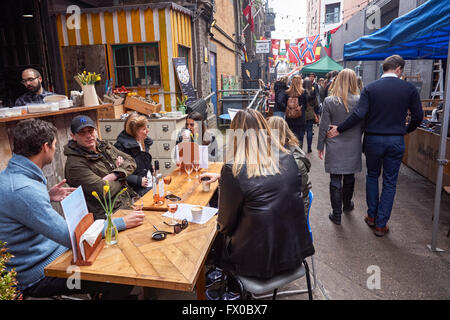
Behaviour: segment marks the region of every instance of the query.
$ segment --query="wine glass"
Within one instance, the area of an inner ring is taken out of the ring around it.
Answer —
[[[167,185],[167,186],[171,183],[172,179],[172,177],[168,175],[164,176],[163,180],[165,185]],[[171,193],[168,189],[166,189],[166,193],[167,195]]]
[[[132,198],[132,207],[135,212],[137,212],[141,213],[144,205],[143,199],[139,196],[137,196]]]
[[[200,168],[200,164],[198,160],[193,162],[193,167],[196,173],[195,178],[197,179],[199,178],[198,173],[198,172]]]
[[[168,209],[171,214],[172,212],[172,220],[171,224],[177,224],[177,221],[175,219],[175,214],[178,208],[178,200],[174,198],[170,198],[172,199],[168,200]]]
[[[181,167],[182,161],[180,160],[176,160],[176,165],[178,169],[178,175],[181,175]]]
[[[188,175],[188,181],[189,181],[193,180],[190,178],[190,174],[191,174],[193,170],[193,166],[192,163],[187,164],[186,162],[184,165],[185,170]]]

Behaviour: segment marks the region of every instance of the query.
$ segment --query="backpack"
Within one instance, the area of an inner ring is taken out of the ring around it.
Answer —
[[[288,97],[287,105],[285,114],[286,118],[292,119],[296,119],[302,116],[302,110],[298,103],[298,97]]]

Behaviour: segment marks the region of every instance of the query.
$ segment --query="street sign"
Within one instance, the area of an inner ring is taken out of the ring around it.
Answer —
[[[262,53],[269,53],[270,51],[270,41],[268,40],[256,40],[256,52],[257,54]]]

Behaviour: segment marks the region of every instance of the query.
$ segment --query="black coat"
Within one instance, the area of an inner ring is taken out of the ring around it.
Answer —
[[[274,85],[275,99],[275,103],[273,111],[276,112],[285,112],[286,110],[286,106],[287,96],[286,92],[285,92],[288,88],[285,83],[284,83],[277,81]]]
[[[119,135],[115,144],[114,145],[117,149],[130,155],[134,158],[137,166],[133,174],[127,177],[127,183],[141,196],[152,188],[148,188],[142,187],[142,178],[147,176],[149,169],[151,173],[153,173],[152,158],[149,152],[149,147],[153,144],[153,140],[147,137],[144,141],[145,151],[141,151],[140,145],[135,138],[129,135],[123,130]]]
[[[302,260],[314,253],[314,249],[307,225],[301,193],[301,175],[293,156],[280,152],[279,157],[281,174],[270,176],[247,178],[245,166],[236,178],[232,173],[232,165],[228,164],[223,167],[219,184],[219,206],[218,223],[219,231],[224,237],[223,263],[236,271],[240,275],[262,278],[269,278],[281,272],[295,268],[301,265]]]

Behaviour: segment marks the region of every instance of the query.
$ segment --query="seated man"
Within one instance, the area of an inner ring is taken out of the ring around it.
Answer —
[[[48,96],[55,94],[45,90],[42,84],[42,77],[38,70],[31,68],[27,68],[22,73],[22,84],[27,88],[27,92],[18,98],[15,102],[15,106],[23,106],[29,104],[38,103],[44,103],[44,98]]]
[[[45,297],[64,294],[72,294],[86,292],[103,292],[103,299],[125,299],[129,293],[132,287],[81,281],[79,290],[70,290],[67,285],[67,279],[59,278],[45,277],[44,268],[71,247],[71,243],[67,224],[63,217],[52,208],[51,201],[61,201],[75,189],[62,187],[65,179],[47,191],[47,180],[42,170],[47,165],[52,162],[56,148],[56,134],[57,130],[51,123],[37,119],[27,119],[18,123],[13,132],[14,154],[8,163],[7,168],[0,173],[0,239],[6,242],[10,252],[14,257],[7,266],[8,269],[15,268],[17,273],[18,287],[24,295],[35,297]],[[119,218],[114,220],[119,230],[123,230],[126,226],[130,228],[142,224],[136,221]]]
[[[103,187],[107,179],[109,181],[110,191],[112,200],[124,187],[128,187],[127,191],[122,193],[118,198],[113,209],[126,208],[131,206],[131,198],[138,195],[127,184],[127,177],[133,173],[136,168],[136,164],[133,158],[129,155],[120,151],[108,142],[99,140],[96,127],[94,122],[90,117],[83,115],[74,117],[71,124],[72,138],[64,148],[64,153],[67,157],[65,168],[65,176],[69,185],[73,187],[77,187],[81,185],[86,199],[88,210],[94,214],[94,219],[106,219],[105,213],[100,203],[92,194],[93,190],[99,194],[103,194]]]

